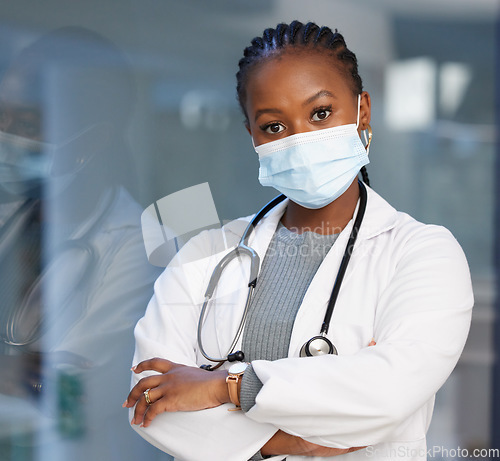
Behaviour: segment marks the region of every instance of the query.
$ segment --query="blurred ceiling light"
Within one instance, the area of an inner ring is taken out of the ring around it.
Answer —
[[[435,120],[436,76],[437,71],[435,62],[429,58],[422,57],[393,63],[388,66],[385,79],[385,119],[389,128],[397,131],[422,130],[429,128]]]
[[[440,108],[444,115],[450,117],[454,116],[456,112],[459,108],[464,98],[466,92],[472,79],[472,71],[468,65],[461,63],[445,63],[441,66],[439,78],[439,102]]]

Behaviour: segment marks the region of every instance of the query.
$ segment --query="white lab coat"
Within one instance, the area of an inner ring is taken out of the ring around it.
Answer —
[[[253,367],[263,384],[253,408],[248,413],[227,411],[229,404],[203,411],[160,414],[147,429],[133,426],[145,439],[179,459],[191,461],[245,461],[261,448],[278,428],[320,445],[342,448],[369,445],[366,449],[342,455],[343,460],[380,459],[426,460],[425,435],[431,419],[435,395],[455,366],[463,348],[469,329],[473,298],[469,270],[462,250],[451,234],[443,227],[419,223],[405,213],[398,212],[368,187],[367,209],[334,311],[328,335],[340,354],[300,359],[299,352],[304,342],[319,332],[334,281],[353,223],[347,225],[323,261],[309,287],[296,317],[289,347],[289,358],[275,361],[253,361]],[[228,245],[238,241],[242,226],[240,219],[225,226],[224,230],[204,232],[187,244],[156,282],[155,293],[144,316],[135,328],[136,344],[134,363],[156,356],[193,366],[208,362],[199,354],[196,337],[198,319],[205,291],[214,266],[229,250],[220,251],[221,239]],[[249,263],[243,259],[230,263],[223,275],[203,331],[203,344],[208,354],[225,354],[238,327],[247,293]],[[262,260],[287,201],[274,208],[257,226],[250,243]],[[287,456],[288,461],[306,459],[298,456]],[[377,341],[377,346],[367,347],[372,337]],[[133,376],[133,385],[141,377]]]

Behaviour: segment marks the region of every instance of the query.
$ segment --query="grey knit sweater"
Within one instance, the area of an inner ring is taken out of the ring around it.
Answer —
[[[307,289],[319,266],[337,238],[339,234],[323,235],[312,232],[304,232],[300,234],[290,231],[280,223],[271,241],[263,261],[254,295],[251,303],[242,341],[242,349],[248,362],[255,360],[276,360],[287,356],[294,321]],[[248,411],[255,403],[255,398],[263,385],[250,365],[243,376],[240,399],[243,411]],[[312,336],[318,332],[311,332]]]

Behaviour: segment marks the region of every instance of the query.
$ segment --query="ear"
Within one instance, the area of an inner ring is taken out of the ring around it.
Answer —
[[[369,93],[365,91],[361,92],[360,111],[360,115],[359,130],[366,130],[371,120],[371,99]]]

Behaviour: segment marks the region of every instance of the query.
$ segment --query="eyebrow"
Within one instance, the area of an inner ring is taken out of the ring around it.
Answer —
[[[328,97],[335,98],[335,95],[329,91],[327,90],[320,90],[315,94],[307,99],[302,105],[305,106],[311,103],[317,99],[321,97],[327,96]]]
[[[301,104],[305,106],[309,104],[322,97],[330,97],[335,99],[335,95],[327,90],[321,90],[314,94]],[[275,113],[280,114],[283,112],[277,108],[266,108],[262,109],[256,111],[254,121],[256,122],[259,117],[264,114],[271,113]]]
[[[269,113],[277,113],[281,114],[283,112],[279,109],[275,108],[267,108],[265,109],[261,109],[256,111],[254,121],[256,122],[259,117],[264,114]]]

